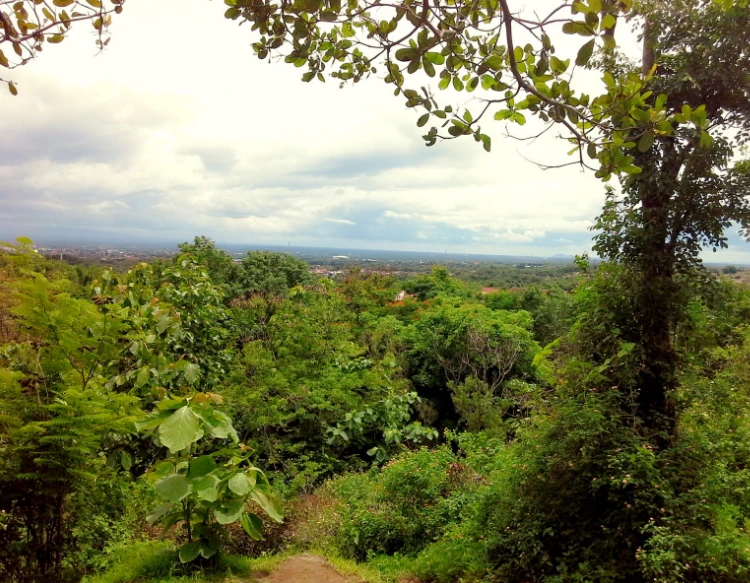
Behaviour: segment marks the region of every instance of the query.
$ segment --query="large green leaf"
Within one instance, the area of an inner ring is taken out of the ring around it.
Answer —
[[[230,490],[239,496],[243,497],[247,495],[250,491],[250,485],[246,475],[243,473],[237,473],[229,479],[228,484]]]
[[[194,410],[203,422],[212,436],[221,439],[231,438],[235,442],[239,441],[238,435],[233,427],[231,420],[227,415],[222,412],[215,409],[210,405],[206,404],[194,405]]]
[[[193,363],[189,363],[185,366],[184,375],[186,381],[191,384],[195,384],[199,380],[200,374],[200,368],[198,364]]]
[[[220,480],[215,474],[210,474],[203,477],[193,483],[193,490],[201,499],[209,502],[213,502],[217,500],[218,496],[218,487]]]
[[[159,437],[163,445],[169,448],[171,453],[175,453],[186,448],[191,444],[199,439],[202,435],[199,424],[199,419],[188,406],[183,406],[170,415],[159,427]]]
[[[278,504],[275,499],[258,490],[253,490],[250,495],[251,499],[255,501],[273,520],[280,523],[283,521],[283,517],[278,506]]]
[[[216,548],[211,545],[206,541],[202,541],[200,552],[201,556],[206,559],[210,558],[218,552],[218,548]]]
[[[171,415],[171,411],[160,411],[150,414],[141,421],[136,422],[136,429],[139,431],[143,431],[156,428]]]
[[[258,516],[252,513],[243,513],[240,518],[240,522],[243,528],[248,535],[255,540],[264,540],[263,533],[263,522]]]
[[[156,482],[154,487],[158,495],[171,502],[176,503],[185,498],[189,493],[190,489],[190,485],[187,479],[182,474],[173,474]]]
[[[199,555],[201,551],[201,541],[194,541],[192,542],[186,543],[181,546],[178,552],[179,559],[183,563],[187,563],[191,562],[196,559]]]
[[[245,508],[245,504],[243,499],[234,498],[225,503],[219,508],[214,510],[214,514],[216,519],[219,524],[228,524],[236,522],[242,514]]]
[[[207,475],[216,469],[217,466],[213,456],[204,455],[190,461],[189,465],[188,474],[187,474],[189,478],[194,479],[200,478]]]

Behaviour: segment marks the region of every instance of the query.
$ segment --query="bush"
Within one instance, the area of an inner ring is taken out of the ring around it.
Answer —
[[[415,553],[439,538],[445,525],[455,518],[457,509],[451,501],[451,495],[457,488],[460,478],[454,471],[456,464],[455,457],[448,447],[444,446],[433,450],[423,449],[401,454],[392,460],[380,470],[373,470],[369,473],[351,474],[327,483],[316,495],[327,501],[322,514],[308,513],[300,519],[297,532],[321,532],[314,525],[326,524],[328,531],[322,533],[327,540],[315,543],[331,547],[344,556],[361,560],[376,554]]]
[[[436,581],[440,583],[448,583],[464,580],[478,580],[488,569],[488,564],[486,560],[486,545],[481,541],[477,541],[465,535],[461,529],[457,529],[437,542],[429,545],[418,555],[412,565],[412,569],[415,575],[424,581]]]

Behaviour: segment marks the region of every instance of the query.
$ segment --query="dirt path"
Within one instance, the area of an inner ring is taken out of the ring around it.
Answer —
[[[343,575],[339,573],[323,558],[307,555],[300,555],[286,560],[282,563],[268,576],[258,580],[258,583],[363,583],[361,578],[351,575]]]

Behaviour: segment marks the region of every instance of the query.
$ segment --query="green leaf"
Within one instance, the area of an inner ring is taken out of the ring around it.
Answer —
[[[637,147],[640,152],[644,153],[650,150],[654,142],[655,138],[655,134],[652,132],[648,132],[640,137],[638,141]]]
[[[136,428],[139,432],[149,430],[157,427],[165,420],[170,417],[172,413],[169,411],[160,411],[151,414],[141,421],[136,422]]]
[[[576,34],[584,36],[591,36],[595,34],[588,25],[584,22],[566,22],[562,28],[563,32],[567,34]]]
[[[408,62],[413,60],[419,56],[419,52],[415,49],[411,48],[402,48],[397,50],[395,54],[396,59],[402,62]]]
[[[425,113],[418,119],[417,124],[418,127],[423,127],[429,121],[430,115],[429,113]]]
[[[170,320],[169,316],[165,314],[165,315],[161,316],[157,321],[157,325],[156,327],[159,334],[161,334],[168,328],[170,324]]]
[[[228,524],[236,522],[240,517],[244,510],[245,504],[244,499],[233,498],[224,504],[220,509],[214,509],[214,516],[219,524]]]
[[[140,387],[147,383],[150,377],[150,370],[148,366],[145,366],[140,368],[136,376],[136,387]]]
[[[147,523],[153,524],[157,522],[171,511],[173,507],[173,503],[166,503],[156,507],[146,516]]]
[[[427,52],[424,57],[430,62],[436,65],[442,65],[445,61],[445,57],[441,53],[435,52]]]
[[[577,66],[585,66],[589,61],[593,53],[595,47],[595,43],[596,39],[592,39],[585,43],[579,50],[575,62]]]
[[[273,498],[258,490],[254,490],[250,495],[251,499],[255,501],[274,521],[281,523],[283,518],[277,503]]]
[[[206,541],[201,541],[200,555],[205,559],[208,559],[214,555],[218,552],[218,545],[214,546],[205,542]]]
[[[513,114],[514,113],[510,110],[505,109],[507,110],[500,110],[495,113],[494,118],[496,120],[500,121],[510,119]]]
[[[461,91],[464,89],[464,85],[462,81],[458,76],[454,77],[452,81],[453,87],[456,91]]]
[[[200,368],[198,364],[192,363],[188,363],[185,367],[184,373],[185,380],[190,384],[195,384],[198,380],[200,376]]]
[[[615,17],[611,14],[606,14],[603,18],[601,24],[601,29],[611,29],[615,27],[617,21]]]
[[[161,443],[169,449],[171,453],[175,453],[184,449],[202,437],[202,432],[199,427],[199,422],[198,418],[188,406],[183,406],[170,415],[165,421],[160,424],[158,432]]]
[[[191,562],[196,559],[199,555],[201,550],[201,541],[192,541],[194,542],[189,542],[182,545],[179,550],[178,553],[179,558],[182,563],[187,563]]]
[[[619,358],[623,358],[623,357],[628,355],[629,354],[633,351],[635,347],[635,343],[622,343],[619,351],[617,355]]]
[[[74,0],[53,0],[53,4],[58,7],[65,7],[69,6],[74,3]]]
[[[550,60],[550,66],[553,72],[557,74],[564,73],[567,69],[569,65],[569,60],[564,61],[554,56],[552,56]]]
[[[203,477],[193,483],[193,489],[200,499],[210,502],[215,502],[218,498],[218,487],[220,480],[215,474],[210,474]]]
[[[190,489],[190,485],[187,479],[182,474],[173,474],[156,482],[154,486],[155,490],[159,496],[174,503],[179,502],[189,494]]]
[[[243,513],[240,518],[240,523],[247,534],[256,541],[264,540],[263,533],[263,523],[259,516],[252,513]]]
[[[237,473],[228,480],[228,485],[229,489],[237,495],[243,497],[247,495],[250,491],[250,486],[247,478],[244,473]]]
[[[201,478],[214,471],[217,467],[216,463],[213,457],[208,455],[204,455],[191,460],[189,464],[187,476],[192,479],[196,479]]]
[[[581,0],[575,0],[572,5],[572,13],[575,14],[581,13],[585,14],[589,11],[589,7],[584,4]]]
[[[483,147],[485,151],[490,152],[491,150],[491,140],[490,136],[481,133],[480,138],[483,144]]]
[[[122,451],[120,454],[120,461],[121,465],[124,470],[129,471],[133,464],[133,460],[131,455],[126,451]]]
[[[236,431],[233,427],[231,420],[225,413],[214,409],[209,405],[204,404],[194,405],[193,409],[195,413],[204,423],[210,434],[214,437],[221,439],[231,438],[235,443],[239,441]]]

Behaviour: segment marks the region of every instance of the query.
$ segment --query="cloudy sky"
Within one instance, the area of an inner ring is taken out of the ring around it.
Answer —
[[[492,122],[493,152],[487,155],[473,140],[455,140],[426,149],[415,124],[418,115],[391,94],[393,89],[376,79],[340,90],[334,82],[301,84],[301,71],[283,63],[261,63],[251,53],[249,31],[223,18],[223,2],[203,0],[129,0],[122,15],[115,19],[109,48],[97,56],[89,25],[79,26],[64,43],[48,48],[40,58],[14,73],[21,95],[0,95],[0,239],[28,235],[39,240],[180,241],[202,233],[222,243],[287,244],[510,254],[575,254],[590,249],[590,226],[603,201],[603,186],[592,175],[573,168],[544,171],[523,158],[551,162],[567,162],[567,145],[551,134],[531,145],[503,137],[504,125]],[[721,256],[728,261],[750,260],[748,245],[740,244]]]

